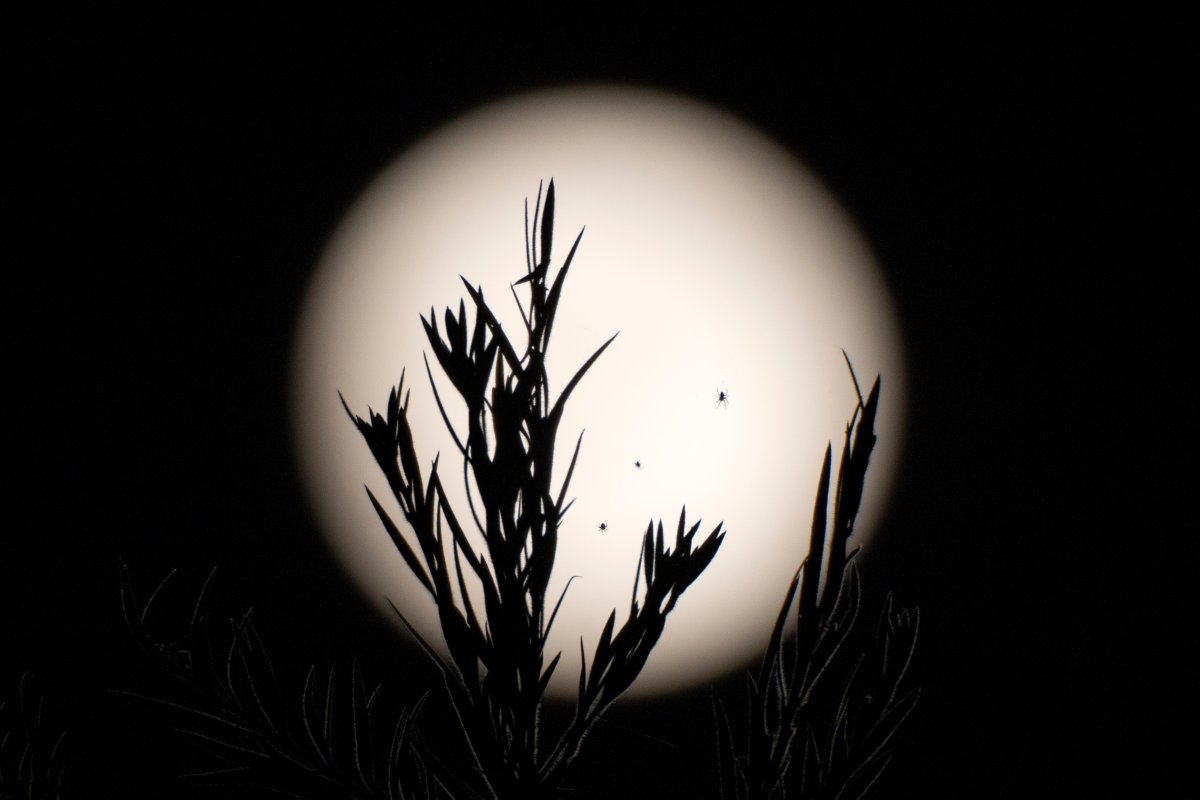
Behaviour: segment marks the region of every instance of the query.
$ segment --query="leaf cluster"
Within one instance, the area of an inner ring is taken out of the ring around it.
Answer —
[[[518,349],[485,300],[482,289],[462,279],[475,316],[471,322],[465,302],[445,311],[442,332],[433,311],[421,323],[438,364],[467,409],[462,429],[450,420],[427,358],[425,368],[439,411],[460,455],[472,529],[467,529],[447,498],[435,457],[427,477],[422,475],[407,412],[409,400],[402,381],[390,392],[384,414],[369,409],[365,419],[346,409],[380,467],[412,536],[405,534],[369,487],[368,497],[398,552],[434,601],[449,656],[448,664],[412,630],[439,666],[473,754],[493,796],[526,800],[555,796],[590,727],[639,674],[680,595],[710,563],[724,537],[719,524],[700,544],[693,541],[699,524],[687,529],[682,513],[673,549],[665,545],[661,522],[646,529],[628,619],[617,629],[615,611],[610,615],[589,664],[582,645],[578,696],[574,718],[545,754],[540,749],[539,717],[545,691],[562,657],[558,652],[546,663],[547,639],[567,590],[550,606],[546,595],[556,555],[560,523],[572,503],[566,499],[584,435],[579,433],[564,479],[554,486],[555,444],[566,403],[588,370],[616,338],[610,336],[579,368],[556,396],[552,394],[545,361],[563,288],[582,237],[582,229],[551,281],[555,187],[550,181],[543,206],[540,188],[531,223],[526,203],[526,274],[511,285],[521,315],[525,344]],[[528,289],[528,306],[522,304],[515,287]],[[639,606],[638,575],[644,575],[645,585]]]

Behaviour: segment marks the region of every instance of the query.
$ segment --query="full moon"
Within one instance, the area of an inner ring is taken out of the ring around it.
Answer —
[[[311,279],[297,327],[291,404],[299,462],[319,525],[346,573],[375,607],[399,626],[390,599],[431,644],[442,642],[433,601],[407,568],[366,499],[365,484],[383,501],[390,499],[385,480],[337,398],[340,391],[355,414],[382,409],[405,368],[409,413],[424,475],[438,452],[451,503],[466,509],[461,458],[441,419],[424,367],[425,351],[452,423],[461,425],[466,414],[428,347],[420,317],[465,303],[473,323],[474,311],[459,276],[481,289],[509,335],[522,350],[525,329],[510,286],[525,274],[525,202],[533,216],[540,183],[554,179],[556,200],[552,277],[579,231],[585,229],[565,286],[547,362],[552,394],[614,333],[620,333],[575,389],[560,428],[554,485],[561,484],[579,433],[585,430],[547,597],[555,600],[574,576],[551,635],[547,657],[564,652],[549,695],[566,700],[576,691],[580,638],[590,655],[611,609],[627,614],[643,532],[660,518],[671,542],[682,506],[703,537],[722,521],[728,534],[713,562],[684,595],[631,694],[640,697],[697,688],[760,657],[790,579],[804,557],[821,460],[830,440],[836,455],[857,399],[842,350],[849,356],[863,392],[881,375],[878,437],[855,539],[868,550],[898,460],[905,392],[899,334],[887,288],[863,238],[830,194],[794,155],[743,120],[699,102],[655,91],[609,85],[546,90],[502,100],[468,114],[416,142],[370,185],[336,230]],[[399,508],[387,507],[408,534]]]

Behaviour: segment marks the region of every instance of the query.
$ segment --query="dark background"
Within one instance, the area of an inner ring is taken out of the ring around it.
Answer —
[[[67,730],[71,796],[192,797],[171,775],[209,764],[161,722],[108,690],[174,691],[128,637],[118,613],[117,560],[123,556],[143,594],[175,566],[180,609],[215,564],[218,609],[251,607],[284,675],[355,656],[402,701],[433,685],[428,666],[368,610],[331,563],[305,507],[288,444],[286,381],[295,314],[308,275],[339,218],[375,173],[418,137],[478,104],[516,90],[603,79],[677,90],[737,113],[792,148],[826,183],[870,237],[897,301],[909,359],[912,420],[887,525],[865,566],[870,587],[921,607],[923,625],[914,679],[925,691],[878,797],[1116,797],[1169,784],[1193,748],[1185,677],[1176,646],[1196,628],[1179,577],[1196,516],[1180,504],[1190,476],[1180,452],[1194,435],[1184,392],[1190,357],[1178,355],[1189,300],[1180,278],[1193,233],[1171,223],[1197,211],[1186,168],[1195,146],[1174,123],[1196,99],[1174,20],[1017,17],[994,7],[842,16],[699,15],[657,26],[636,17],[419,21],[368,3],[355,10],[19,17],[3,11],[5,156],[3,186],[6,425],[0,591],[0,697],[15,697],[19,675],[32,668],[46,696],[47,724]],[[584,753],[592,796],[695,796],[711,778],[711,718],[707,695],[618,708]],[[433,700],[425,724],[437,729],[447,710]]]

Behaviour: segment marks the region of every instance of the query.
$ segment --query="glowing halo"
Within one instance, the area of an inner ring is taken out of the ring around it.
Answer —
[[[313,277],[299,321],[294,364],[293,415],[300,463],[320,525],[345,570],[375,606],[391,618],[390,597],[430,642],[441,642],[434,606],[388,539],[363,492],[364,483],[386,492],[382,477],[337,400],[340,389],[353,410],[379,409],[406,366],[417,451],[428,461],[441,450],[446,484],[454,451],[425,379],[421,353],[428,348],[418,316],[453,306],[465,295],[459,275],[480,286],[514,338],[523,326],[508,286],[524,274],[523,205],[543,178],[554,178],[558,194],[554,271],[580,228],[587,227],[565,288],[548,362],[553,391],[614,331],[621,334],[576,389],[561,425],[559,469],[565,470],[579,429],[587,428],[571,491],[578,499],[563,522],[550,598],[576,575],[550,639],[549,653],[565,652],[549,692],[560,697],[573,694],[580,637],[590,651],[611,609],[627,609],[642,534],[651,518],[671,528],[686,503],[689,521],[704,517],[704,533],[722,519],[729,533],[716,560],[681,600],[632,695],[681,690],[707,682],[760,654],[790,578],[804,556],[821,456],[829,439],[837,443],[856,401],[841,350],[846,349],[863,384],[883,375],[879,435],[856,538],[869,539],[897,462],[902,429],[904,380],[897,325],[885,285],[863,240],[818,181],[787,151],[735,117],[678,96],[621,87],[584,87],[540,92],[493,103],[438,130],[414,145],[380,176],[341,223]]]

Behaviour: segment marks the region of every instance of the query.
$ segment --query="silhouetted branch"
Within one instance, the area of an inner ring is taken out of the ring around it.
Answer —
[[[462,300],[456,313],[447,307],[440,330],[433,312],[421,321],[437,362],[467,407],[465,426],[456,427],[447,414],[426,361],[438,408],[465,461],[467,497],[484,545],[476,554],[461,527],[432,467],[425,494],[420,493],[421,475],[405,408],[395,402],[399,387],[389,396],[386,417],[369,409],[365,419],[348,412],[384,473],[395,500],[412,533],[407,539],[369,491],[371,502],[405,562],[435,601],[449,660],[440,659],[423,639],[421,643],[439,667],[472,753],[493,795],[500,800],[554,798],[589,730],[613,701],[631,686],[663,632],[665,620],[685,590],[712,561],[724,537],[719,524],[703,542],[695,543],[699,522],[688,528],[681,514],[673,548],[665,545],[661,523],[647,527],[638,572],[645,573],[645,591],[639,607],[636,581],[628,619],[617,629],[615,614],[610,615],[589,664],[583,652],[575,716],[545,755],[540,750],[539,719],[543,696],[562,654],[555,654],[546,667],[545,643],[563,596],[546,616],[546,594],[555,560],[559,524],[570,503],[564,503],[583,439],[581,433],[565,477],[556,492],[552,483],[556,438],[566,403],[586,373],[616,338],[611,336],[578,368],[551,406],[546,355],[563,288],[582,237],[582,230],[548,288],[556,198],[552,180],[543,200],[540,187],[531,226],[526,202],[526,274],[511,285],[529,289],[528,311],[519,303],[527,343],[520,354],[477,287],[461,279],[476,315],[472,325]],[[478,612],[470,598],[476,591],[484,600]],[[479,515],[472,499],[472,482],[483,512]],[[471,570],[460,569],[460,554]]]

